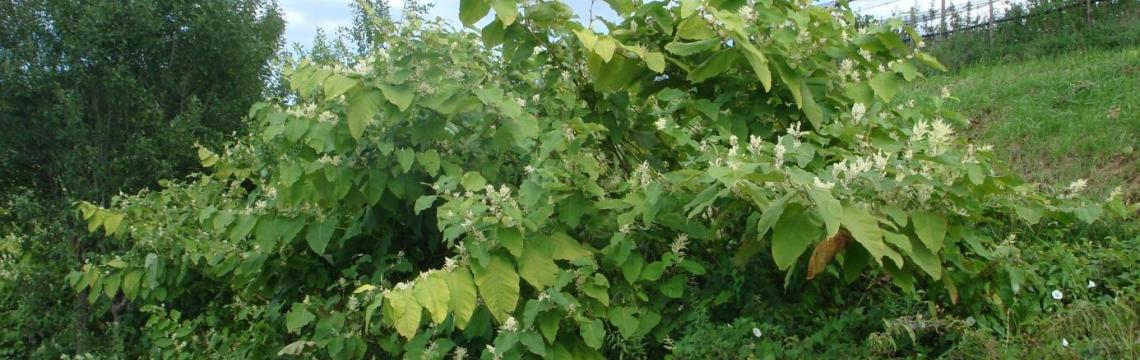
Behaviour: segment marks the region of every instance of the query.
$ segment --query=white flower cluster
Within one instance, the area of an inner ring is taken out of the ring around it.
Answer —
[[[864,104],[860,103],[855,103],[852,107],[851,113],[855,123],[859,123],[863,118],[866,112],[866,108]]]
[[[318,117],[318,122],[334,125],[339,121],[339,117],[335,114],[329,111],[323,111]]]
[[[630,175],[630,184],[642,189],[646,188],[658,175],[658,173],[650,167],[647,161],[643,161]]]
[[[688,235],[683,233],[677,236],[670,246],[672,253],[678,257],[678,259],[683,259],[685,255],[686,248],[689,242]]]
[[[947,145],[949,145],[953,138],[953,131],[952,127],[940,118],[936,118],[929,126],[925,120],[920,120],[915,123],[912,128],[912,136],[911,141],[919,141],[926,139],[930,146],[928,151],[932,156],[937,156],[944,152]]]
[[[1087,179],[1077,179],[1068,185],[1063,194],[1058,197],[1061,199],[1069,199],[1073,198],[1077,196],[1084,191],[1087,187]]]
[[[311,117],[315,115],[317,107],[315,103],[308,103],[308,104],[289,107],[286,111],[287,114],[296,117],[300,118],[305,117]]]
[[[502,220],[506,217],[502,209],[507,206],[517,206],[517,204],[512,197],[512,190],[504,184],[496,191],[494,187],[488,184],[484,188],[486,196],[484,198],[491,214],[497,219]]]
[[[500,327],[499,330],[502,332],[514,332],[518,330],[518,322],[513,316],[509,316]]]
[[[317,160],[317,161],[325,165],[338,166],[341,164],[342,160],[340,155],[330,156],[326,154]]]
[[[863,173],[870,171],[875,171],[881,176],[885,175],[891,157],[881,150],[869,157],[864,157],[856,156],[852,158],[846,158],[833,165],[832,170],[832,175],[844,185],[850,182]]]

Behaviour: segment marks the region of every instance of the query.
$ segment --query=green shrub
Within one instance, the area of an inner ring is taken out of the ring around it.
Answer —
[[[891,103],[901,83],[919,77],[916,63],[940,66],[930,55],[908,49],[894,24],[855,29],[851,12],[812,7],[803,2],[613,3],[623,20],[601,35],[572,20],[565,4],[464,1],[459,16],[469,27],[496,9],[480,36],[414,20],[400,27],[378,20],[383,45],[353,66],[304,63],[287,71],[297,104],[257,104],[249,113],[258,131],[220,150],[198,147],[198,157],[213,172],[184,183],[166,183],[164,190],[117,198],[113,207],[79,205],[88,228],[114,237],[130,250],[71,273],[69,282],[93,302],[122,295],[147,313],[147,350],[155,357],[193,357],[187,349],[247,358],[292,355],[350,358],[393,356],[432,358],[480,352],[487,359],[539,356],[556,358],[661,357],[673,347],[698,356],[731,356],[751,332],[737,333],[703,349],[689,344],[712,335],[683,338],[683,328],[717,334],[690,310],[707,308],[710,320],[725,317],[716,307],[740,306],[744,296],[802,290],[803,307],[845,302],[853,282],[931,292],[931,302],[966,303],[1018,293],[1024,270],[999,223],[1094,222],[1134,212],[1117,197],[1102,203],[1081,198],[1079,182],[1053,197],[996,170],[989,147],[957,141],[952,125],[963,119],[942,107],[948,98],[932,97],[909,103]],[[816,336],[809,351],[829,342]],[[756,350],[777,349],[775,341]]]

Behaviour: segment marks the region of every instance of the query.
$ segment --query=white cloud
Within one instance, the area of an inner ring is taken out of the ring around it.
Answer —
[[[306,18],[302,13],[292,9],[286,8],[283,12],[283,18],[289,26],[298,26],[306,24]]]

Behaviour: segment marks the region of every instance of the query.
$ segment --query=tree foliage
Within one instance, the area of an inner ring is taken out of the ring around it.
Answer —
[[[145,330],[153,356],[192,357],[185,349],[248,358],[293,355],[359,359],[368,355],[441,358],[449,354],[482,354],[483,358],[602,358],[632,347],[659,356],[678,334],[688,306],[715,299],[690,299],[686,294],[717,292],[731,298],[733,286],[709,281],[759,261],[778,270],[784,278],[755,277],[749,281],[822,282],[836,286],[865,277],[884,278],[908,292],[920,287],[942,295],[944,301],[1006,295],[991,284],[992,274],[1019,270],[986,268],[1000,240],[977,228],[994,222],[1089,221],[1129,213],[1119,198],[1102,204],[1077,197],[1078,188],[1054,197],[1000,170],[987,146],[963,142],[952,134],[961,117],[942,108],[949,96],[906,103],[891,102],[903,83],[919,77],[919,66],[941,67],[933,57],[904,45],[897,23],[855,29],[851,12],[786,1],[609,2],[622,19],[601,33],[571,19],[571,10],[562,3],[464,0],[459,17],[469,27],[494,14],[478,33],[450,30],[439,22],[375,23],[380,33],[395,34],[355,65],[302,63],[285,71],[298,102],[288,105],[256,104],[249,113],[258,124],[252,134],[222,148],[198,147],[197,156],[212,171],[186,183],[167,183],[164,190],[122,198],[113,207],[79,206],[90,229],[120,238],[130,250],[70,274],[68,282],[95,302],[106,296],[126,296],[149,316]]]
[[[220,144],[223,138],[246,130],[245,115],[250,105],[263,97],[265,79],[269,74],[268,60],[277,52],[284,25],[272,1],[250,0],[186,1],[75,1],[33,0],[0,3],[0,126],[7,130],[0,140],[0,232],[6,241],[3,268],[7,276],[0,283],[0,327],[4,327],[0,356],[20,355],[53,358],[61,352],[76,353],[99,350],[87,345],[94,335],[105,334],[120,341],[132,330],[118,327],[118,321],[129,322],[128,302],[118,299],[112,304],[89,306],[67,294],[62,277],[92,255],[122,250],[117,243],[87,234],[73,214],[75,200],[107,205],[114,195],[156,186],[159,179],[175,179],[201,169],[192,147],[195,143]],[[104,349],[128,351],[121,345],[106,340]],[[122,282],[128,289],[134,281]]]

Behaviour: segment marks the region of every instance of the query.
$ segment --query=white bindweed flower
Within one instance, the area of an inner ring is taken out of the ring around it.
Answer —
[[[754,327],[752,330],[752,335],[753,333],[754,337],[759,338],[762,336],[762,331],[759,329]]]
[[[1068,342],[1067,338],[1063,338],[1062,341],[1062,346],[1065,347],[1069,347],[1070,345],[1069,340]]]
[[[1091,289],[1096,287],[1098,285],[1093,281],[1088,279],[1087,288]]]
[[[1056,300],[1061,300],[1063,297],[1063,293],[1059,290],[1053,290],[1051,293],[1052,298],[1053,298]]]

